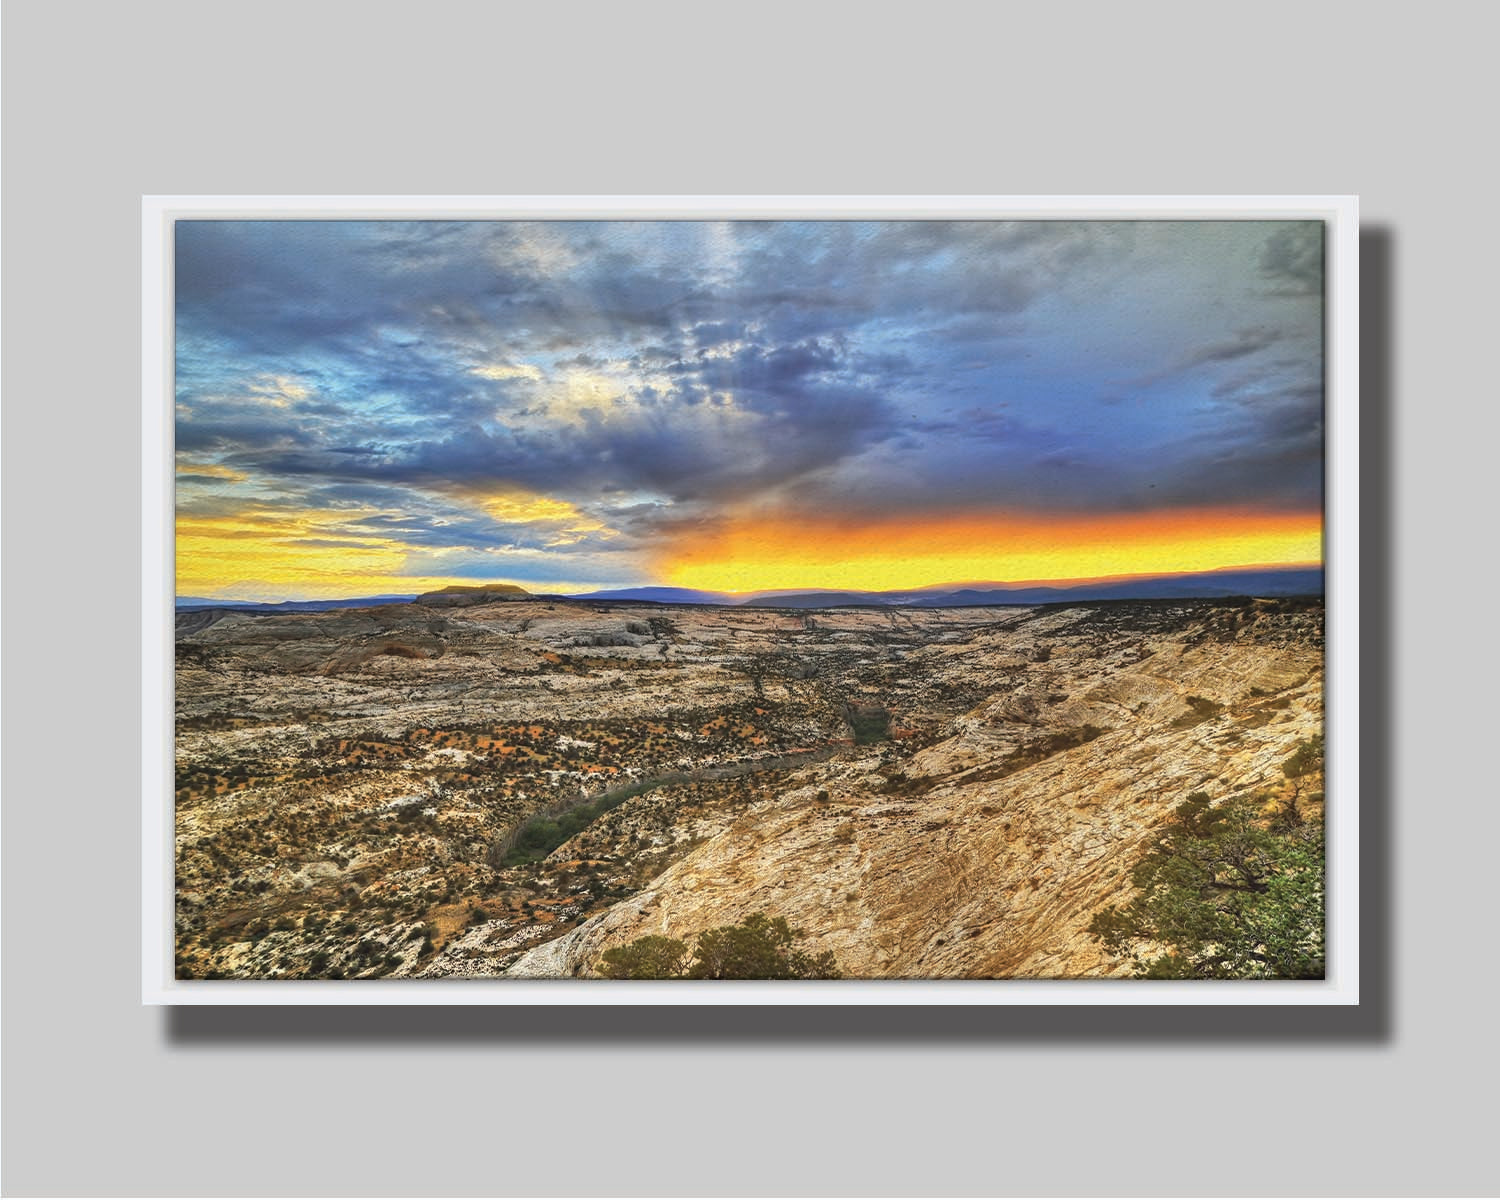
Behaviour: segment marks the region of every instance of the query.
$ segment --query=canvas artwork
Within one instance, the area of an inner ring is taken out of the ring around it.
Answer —
[[[171,953],[175,980],[462,981],[813,980],[1315,980],[1325,976],[1324,599],[1325,225],[1299,219],[273,219],[179,219],[171,245],[175,484],[175,627]]]

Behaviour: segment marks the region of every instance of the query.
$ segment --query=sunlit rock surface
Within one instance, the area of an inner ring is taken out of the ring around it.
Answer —
[[[315,613],[183,613],[177,635],[179,973],[244,977],[591,976],[603,950],[651,932],[682,938],[763,910],[806,931],[806,949],[833,951],[846,977],[1072,977],[1123,973],[1085,931],[1094,912],[1129,896],[1129,871],[1163,818],[1194,789],[1219,797],[1286,786],[1279,764],[1322,726],[1322,603],[1295,600],[1140,602],[1032,608],[786,610],[483,598],[463,605],[403,604]],[[503,858],[530,817],[561,814],[604,796],[615,806],[529,864]]]

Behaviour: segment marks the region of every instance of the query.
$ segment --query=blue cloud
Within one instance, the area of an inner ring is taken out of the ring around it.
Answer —
[[[646,546],[662,522],[710,519],[723,505],[760,503],[882,513],[990,505],[1079,511],[1205,505],[1315,506],[1322,498],[1322,236],[1317,224],[1237,222],[645,222],[611,223],[188,221],[177,229],[177,446],[200,467],[213,463],[246,474],[259,495],[378,513],[361,524],[433,550],[519,545],[548,562],[580,552],[501,525],[475,509],[474,495],[511,487],[568,500],[612,527],[626,549]],[[194,512],[216,503],[212,474],[199,474],[179,497]]]

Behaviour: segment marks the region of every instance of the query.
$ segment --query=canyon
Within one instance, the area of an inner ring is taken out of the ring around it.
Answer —
[[[1083,978],[1130,974],[1089,930],[1095,914],[1132,896],[1132,871],[1188,794],[1280,804],[1294,788],[1320,813],[1323,794],[1288,778],[1282,763],[1323,729],[1323,602],[1301,597],[1099,601],[1027,606],[777,608],[576,600],[489,591],[325,611],[244,612],[205,606],[178,613],[175,682],[177,972],[180,978],[596,978],[603,953],[650,934],[684,940],[759,913],[787,919],[811,954],[832,953],[844,978]]]

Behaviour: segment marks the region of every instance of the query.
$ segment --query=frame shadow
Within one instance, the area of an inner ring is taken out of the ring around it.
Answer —
[[[1380,1044],[1394,1037],[1392,917],[1396,887],[1392,842],[1393,794],[1392,647],[1395,634],[1393,549],[1394,233],[1388,226],[1360,228],[1360,634],[1359,661],[1361,815],[1360,1002],[1358,1006],[831,1006],[596,1006],[583,1013],[572,1006],[182,1006],[165,1008],[161,1020],[167,1044],[181,1048],[274,1045],[438,1046],[555,1043],[571,1045],[692,1044],[748,1045],[821,1043],[856,1047],[1049,1042],[1092,1045]]]

